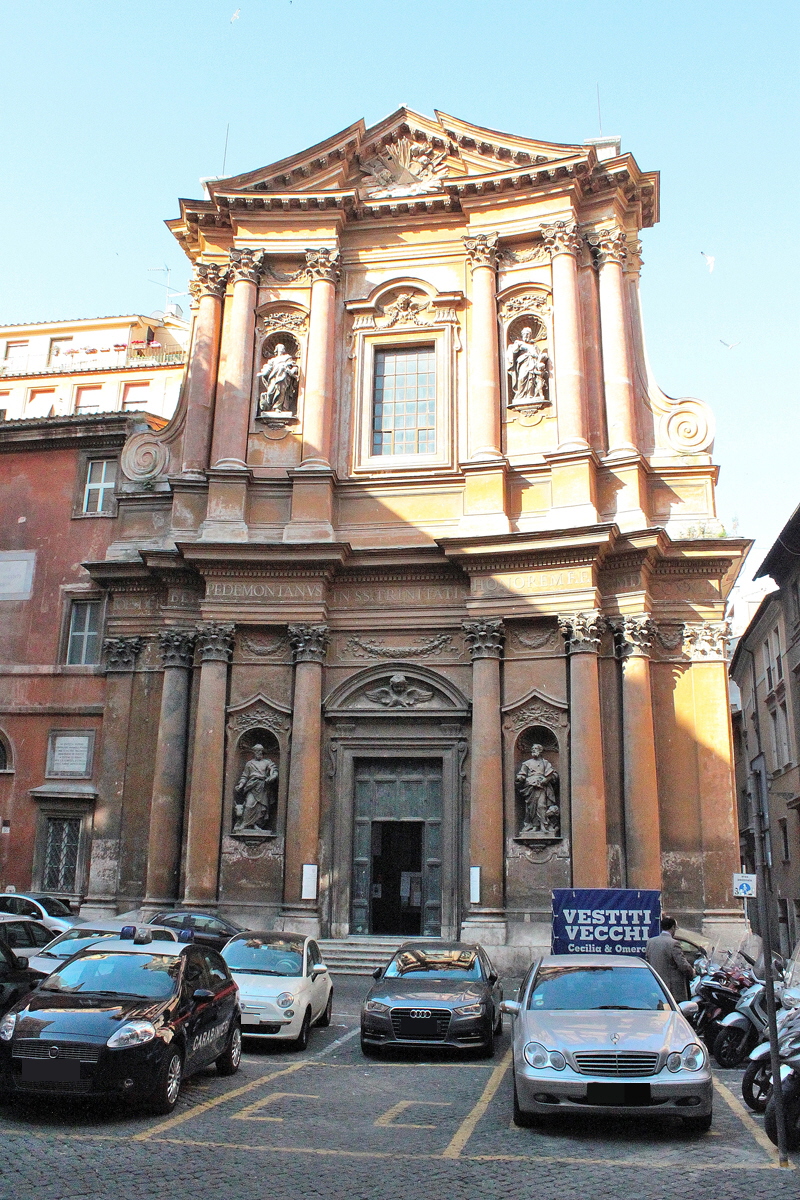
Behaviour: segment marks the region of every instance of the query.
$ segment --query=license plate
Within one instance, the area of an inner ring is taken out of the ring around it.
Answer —
[[[404,1038],[428,1038],[437,1036],[438,1031],[436,1018],[422,1018],[402,1017],[400,1023],[400,1036]]]
[[[623,1106],[648,1106],[651,1102],[651,1084],[615,1083],[588,1083],[587,1088],[587,1102],[594,1105]]]
[[[77,1060],[61,1059],[27,1060],[23,1059],[21,1077],[24,1082],[66,1082],[75,1083],[80,1081],[80,1071],[81,1063]]]

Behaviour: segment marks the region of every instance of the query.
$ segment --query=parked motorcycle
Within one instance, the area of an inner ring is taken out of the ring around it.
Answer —
[[[796,1009],[783,1024],[778,1043],[778,1050],[780,1062],[781,1089],[786,1130],[786,1146],[788,1150],[800,1150],[800,1009]],[[777,1118],[774,1089],[765,1107],[764,1120],[765,1131],[772,1142],[777,1146]]]
[[[734,1010],[723,1017],[719,1023],[719,1030],[713,1044],[712,1055],[723,1069],[731,1069],[739,1066],[762,1040],[767,1029],[766,990],[763,982],[757,981],[742,992]]]
[[[769,1041],[764,1039],[749,1053],[749,1061],[742,1078],[742,1095],[745,1102],[754,1112],[764,1113],[772,1091],[772,1078]],[[796,1009],[800,1008],[800,987],[785,989],[781,1000],[782,1008],[777,1014],[778,1035],[780,1039],[783,1028]]]
[[[729,1014],[734,1012],[744,989],[753,983],[752,976],[732,967],[723,967],[709,963],[704,963],[705,972],[694,981],[692,989],[693,997],[699,1007],[693,1023],[698,1034],[710,1049],[714,1046],[715,1040],[720,1031],[722,1020]]]

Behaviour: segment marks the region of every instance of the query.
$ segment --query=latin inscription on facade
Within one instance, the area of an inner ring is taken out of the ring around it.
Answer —
[[[545,593],[589,587],[593,584],[592,571],[591,567],[578,567],[536,572],[505,573],[474,577],[472,581],[472,595],[480,597],[499,597],[506,593],[521,594],[530,594]]]
[[[405,607],[411,605],[427,605],[460,604],[464,597],[463,589],[457,585],[437,584],[410,585],[369,585],[337,588],[333,595],[333,605],[340,608],[383,607]]]
[[[312,581],[274,580],[212,580],[207,583],[206,600],[220,600],[232,602],[245,600],[265,602],[287,600],[322,601],[324,597],[324,585],[322,581]]]
[[[91,772],[91,761],[94,738],[92,731],[69,733],[55,733],[50,736],[47,770],[48,777],[87,777]]]

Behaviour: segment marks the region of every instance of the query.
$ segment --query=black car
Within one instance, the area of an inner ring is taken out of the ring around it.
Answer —
[[[194,942],[220,950],[234,934],[246,931],[243,927],[217,915],[199,912],[185,911],[164,911],[149,917],[147,921],[151,924],[162,926],[179,931],[185,929],[192,929]]]
[[[42,978],[41,973],[27,967],[27,959],[18,957],[8,943],[0,938],[0,1017],[36,986]]]
[[[503,1029],[500,1005],[504,996],[497,976],[482,946],[455,942],[434,944],[409,942],[402,945],[385,968],[374,972],[375,982],[363,1003],[361,1013],[361,1048],[365,1055],[373,1056],[385,1048],[440,1046],[457,1050],[477,1050],[490,1057],[494,1050],[494,1037]]]
[[[10,1096],[50,1095],[146,1100],[156,1113],[169,1113],[175,1105],[183,1078],[214,1062],[222,1076],[237,1072],[241,1053],[240,1017],[237,988],[223,959],[211,949],[190,944],[153,941],[139,931],[136,943],[122,938],[86,948],[61,965],[26,999],[19,1001],[0,1021],[0,1090]]]

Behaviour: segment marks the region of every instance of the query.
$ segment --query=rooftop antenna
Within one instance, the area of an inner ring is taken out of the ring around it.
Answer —
[[[222,177],[224,177],[225,173],[227,155],[228,139],[230,124],[229,122],[226,126],[226,131],[224,147],[224,151],[222,169]]]
[[[600,97],[599,83],[596,84],[597,106],[598,114],[599,132],[601,138],[603,136]]]
[[[157,272],[164,272],[166,277],[166,282],[159,280],[155,280],[149,281],[159,286],[165,287],[166,291],[166,307],[169,308],[172,300],[182,296],[188,295],[188,293],[180,293],[171,288],[171,267],[166,264],[157,268],[148,268],[148,273]]]

